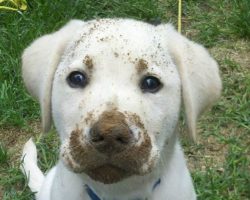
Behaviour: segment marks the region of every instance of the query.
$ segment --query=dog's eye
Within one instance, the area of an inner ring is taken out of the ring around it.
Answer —
[[[159,79],[153,76],[147,76],[145,77],[141,80],[140,87],[143,92],[147,92],[154,93],[161,89],[162,88],[162,84]]]
[[[87,85],[88,81],[88,79],[85,73],[77,71],[72,71],[74,72],[71,72],[67,78],[67,81],[70,86],[70,87],[75,88],[83,88]]]

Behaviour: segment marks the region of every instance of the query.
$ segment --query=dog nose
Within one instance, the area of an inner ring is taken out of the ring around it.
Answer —
[[[92,127],[90,131],[90,141],[93,146],[101,153],[108,154],[113,154],[118,153],[124,150],[133,143],[134,139],[134,137],[130,129],[125,120],[125,116],[121,113],[116,111],[111,111],[113,112],[104,112],[99,119]]]

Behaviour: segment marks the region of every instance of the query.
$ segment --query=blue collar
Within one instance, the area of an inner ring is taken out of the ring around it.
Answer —
[[[87,185],[85,185],[86,191],[89,196],[91,200],[101,200],[99,196],[98,198],[98,195]],[[158,179],[155,183],[152,188],[152,191],[154,191],[156,187],[160,185],[161,181],[161,179]]]

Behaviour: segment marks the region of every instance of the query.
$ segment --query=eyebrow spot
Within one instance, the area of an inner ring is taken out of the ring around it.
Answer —
[[[148,69],[148,62],[147,61],[143,59],[139,59],[139,60],[136,66],[137,73],[139,74]]]
[[[93,61],[90,57],[89,55],[86,55],[83,61],[83,62],[91,72],[92,68],[93,70]]]

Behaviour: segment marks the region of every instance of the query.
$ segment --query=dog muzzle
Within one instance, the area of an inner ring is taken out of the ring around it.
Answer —
[[[91,127],[88,135],[84,137],[83,130],[77,129],[72,132],[67,142],[63,145],[61,154],[65,164],[68,168],[76,173],[84,173],[91,177],[93,180],[108,184],[114,183],[133,175],[144,175],[150,172],[154,164],[154,159],[150,158],[152,146],[151,140],[146,131],[138,116],[126,116],[122,113],[117,111],[105,111],[100,116],[98,120]],[[135,135],[128,125],[128,119],[141,130],[139,134],[139,139],[135,137]]]

